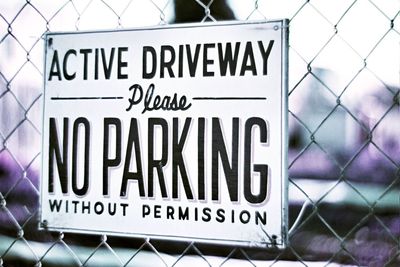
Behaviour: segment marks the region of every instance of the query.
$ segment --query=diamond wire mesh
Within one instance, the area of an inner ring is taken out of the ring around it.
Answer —
[[[18,0],[0,4],[0,203],[0,266],[185,266],[192,264],[199,266],[287,266],[290,262],[302,266],[346,264],[360,266],[400,266],[400,167],[399,87],[400,81],[400,0],[346,0],[329,2],[320,0],[302,1],[246,1],[232,0],[227,2],[240,20],[269,19],[286,17],[290,19],[289,78],[289,120],[290,132],[289,165],[290,244],[287,249],[280,251],[272,249],[261,250],[215,246],[195,243],[171,242],[148,239],[129,239],[106,236],[88,236],[38,231],[38,178],[41,126],[40,116],[42,73],[42,35],[49,31],[84,30],[131,27],[171,23],[174,19],[174,4],[202,10],[198,21],[219,21],[220,0],[203,1],[157,0],[140,1],[72,0],[45,1],[35,0]]]

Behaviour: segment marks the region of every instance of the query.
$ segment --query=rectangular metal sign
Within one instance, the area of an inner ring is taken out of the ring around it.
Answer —
[[[199,241],[248,246],[271,246],[284,247],[286,242],[287,190],[287,21],[203,24],[110,31],[59,33],[47,33],[45,40],[45,58],[41,190],[41,228],[61,231]]]

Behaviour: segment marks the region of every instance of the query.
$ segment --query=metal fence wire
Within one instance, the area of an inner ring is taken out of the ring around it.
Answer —
[[[329,266],[344,265],[367,266],[400,266],[400,111],[399,107],[400,61],[400,0],[343,0],[339,1],[305,0],[280,1],[276,0],[221,1],[217,0],[125,0],[121,1],[101,0],[16,0],[0,2],[0,258],[0,266],[188,266],[305,266]],[[91,236],[38,230],[41,117],[43,66],[43,36],[46,32],[127,28],[190,21],[204,22],[231,19],[240,20],[267,20],[281,18],[289,18],[289,185],[289,245],[285,250],[248,248],[210,245],[193,242],[176,242],[148,239],[114,237],[105,235]]]

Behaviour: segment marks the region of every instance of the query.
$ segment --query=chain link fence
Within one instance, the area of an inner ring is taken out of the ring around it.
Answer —
[[[335,266],[339,264],[361,266],[400,266],[400,111],[399,107],[400,61],[400,0],[343,0],[339,1],[305,0],[284,1],[270,0],[227,1],[131,0],[116,1],[100,0],[17,0],[0,2],[0,258],[0,266],[188,266],[292,266]],[[228,5],[237,20],[266,20],[286,17],[290,20],[289,53],[289,116],[290,136],[289,159],[289,246],[284,250],[229,247],[190,242],[172,242],[149,239],[115,237],[102,235],[90,236],[38,231],[38,218],[42,88],[43,70],[43,34],[50,31],[68,31],[127,28],[171,23],[178,21],[176,11],[179,6],[185,15],[192,14],[192,21],[216,21],[222,19]],[[201,17],[193,17],[196,11]]]

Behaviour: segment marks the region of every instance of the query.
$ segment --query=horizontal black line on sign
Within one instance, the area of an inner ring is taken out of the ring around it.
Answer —
[[[194,97],[191,99],[196,100],[267,100],[267,98],[265,97]]]
[[[114,100],[123,99],[123,97],[110,97],[104,96],[102,97],[51,97],[51,100]]]

